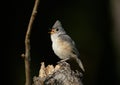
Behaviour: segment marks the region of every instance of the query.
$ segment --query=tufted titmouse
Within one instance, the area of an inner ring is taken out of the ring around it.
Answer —
[[[50,32],[51,36],[52,46],[52,48],[54,52],[60,59],[65,60],[65,61],[71,59],[69,60],[74,60],[82,70],[83,71],[85,71],[83,65],[81,61],[78,57],[80,56],[78,50],[77,50],[74,42],[69,35],[67,35],[61,24],[61,23],[58,19],[53,26]]]

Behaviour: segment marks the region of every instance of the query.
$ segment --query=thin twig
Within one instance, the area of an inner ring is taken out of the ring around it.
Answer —
[[[35,15],[36,17],[38,7],[40,0],[35,0],[34,8],[33,9],[30,20],[28,26],[25,38],[25,56],[24,54],[25,60],[25,69],[26,77],[26,81],[25,85],[31,85],[31,80],[30,67],[30,36],[33,23],[35,19]]]

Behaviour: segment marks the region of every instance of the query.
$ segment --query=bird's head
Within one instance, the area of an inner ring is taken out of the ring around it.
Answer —
[[[59,35],[60,34],[65,34],[66,33],[62,26],[61,22],[58,20],[54,23],[54,24],[50,32],[48,32],[52,35],[55,34]]]

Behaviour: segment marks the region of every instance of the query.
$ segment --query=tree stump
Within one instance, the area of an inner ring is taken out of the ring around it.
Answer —
[[[64,61],[65,62],[59,62],[55,67],[52,65],[48,65],[46,68],[44,62],[41,63],[41,67],[39,72],[39,76],[38,77],[34,76],[33,79],[33,85],[83,85],[82,80],[83,76],[82,72],[75,70],[76,71],[72,70],[71,69],[70,64]]]

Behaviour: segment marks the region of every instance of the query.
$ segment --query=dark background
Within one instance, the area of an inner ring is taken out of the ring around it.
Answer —
[[[54,66],[58,60],[59,62],[59,59],[55,55],[52,50],[50,37],[48,33],[49,30],[57,19],[60,20],[63,26],[67,32],[72,38],[75,42],[78,49],[81,55],[81,59],[83,62],[86,72],[85,71],[84,81],[84,85],[117,85],[118,83],[117,73],[116,68],[116,57],[114,51],[114,47],[112,39],[113,24],[111,16],[111,12],[110,3],[108,0],[40,0],[40,2],[37,15],[33,25],[33,28],[31,34],[31,69],[32,77],[36,75],[37,77],[39,70],[40,64],[43,60],[47,66],[49,64],[54,64]],[[3,22],[5,22],[5,23],[2,36],[2,42],[1,46],[4,54],[2,61],[4,60],[4,63],[2,63],[4,84],[11,85],[24,85],[25,81],[24,59],[21,58],[21,54],[24,53],[25,49],[24,41],[27,28],[31,14],[33,6],[34,6],[34,0],[16,0],[12,1],[8,1],[7,4],[5,1],[6,7],[4,10],[5,12],[5,18]]]

